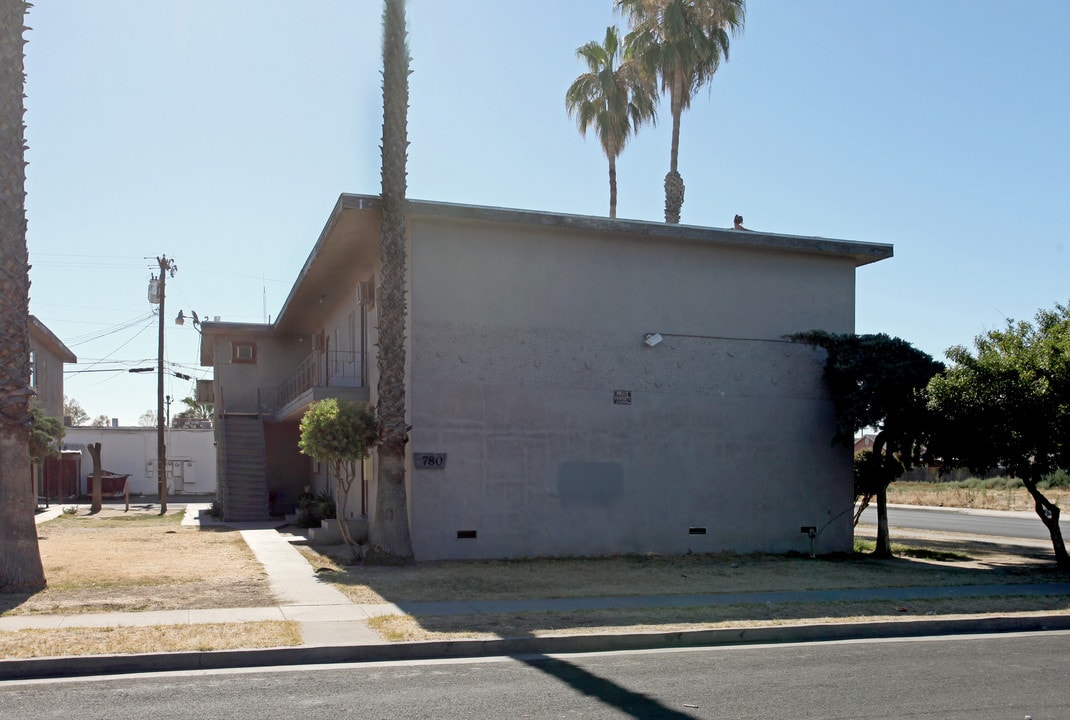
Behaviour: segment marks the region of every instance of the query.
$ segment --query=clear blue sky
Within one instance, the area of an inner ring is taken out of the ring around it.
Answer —
[[[147,285],[159,254],[174,258],[180,271],[168,283],[166,358],[177,371],[199,375],[196,332],[171,322],[179,308],[229,320],[258,322],[276,314],[340,192],[379,193],[381,3],[376,0],[42,0],[30,11],[27,52],[28,240],[32,268],[31,309],[79,355],[65,386],[93,418],[104,413],[130,425],[157,403],[154,374],[130,375],[125,368],[155,364],[157,322],[148,316]],[[680,168],[687,186],[683,223],[727,228],[738,212],[752,229],[894,244],[895,258],[858,270],[856,331],[896,334],[935,356],[983,331],[1070,299],[1070,93],[1069,4],[1063,0],[942,0],[918,4],[887,0],[750,0],[745,33],[733,40],[730,60],[683,118]],[[608,214],[607,165],[595,138],[582,139],[563,109],[565,88],[582,70],[574,50],[620,21],[608,0],[409,0],[411,83],[409,193],[412,198],[596,215]],[[664,108],[659,125],[635,136],[619,162],[619,217],[661,221],[671,122]],[[169,377],[168,393],[184,397],[191,384]]]

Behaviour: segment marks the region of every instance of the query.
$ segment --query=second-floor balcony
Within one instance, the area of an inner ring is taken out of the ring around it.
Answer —
[[[261,389],[261,411],[272,414],[281,419],[296,413],[313,401],[331,397],[366,401],[368,397],[365,358],[362,353],[349,351],[314,351],[299,364],[276,389]]]

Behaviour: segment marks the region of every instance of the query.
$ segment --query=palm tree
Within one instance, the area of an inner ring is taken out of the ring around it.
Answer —
[[[28,3],[23,0],[0,0],[0,538],[3,546],[0,552],[0,592],[37,591],[46,585],[37,538],[31,478],[30,442],[33,417],[29,402],[31,396],[28,307],[30,286],[25,213],[25,149],[23,116],[25,21]]]
[[[408,79],[410,63],[406,37],[404,0],[385,0],[383,47],[383,81],[384,115],[382,149],[382,170],[379,317],[379,335],[377,405],[380,434],[378,453],[374,522],[371,526],[369,560],[388,563],[409,562],[413,559],[407,507],[405,468],[408,433],[406,418],[404,337],[406,316],[405,280],[406,276],[406,184]]]
[[[576,118],[580,133],[585,136],[588,128],[594,126],[609,164],[610,204],[610,217],[615,219],[617,199],[616,162],[633,131],[637,132],[641,124],[646,121],[656,122],[657,95],[654,84],[634,61],[626,61],[617,66],[622,54],[617,28],[609,25],[603,45],[593,41],[576,49],[577,57],[585,61],[589,70],[575,80],[566,93],[566,107],[570,117]]]
[[[679,224],[684,195],[684,184],[678,170],[680,120],[683,110],[687,109],[698,90],[711,81],[722,59],[728,59],[730,37],[744,28],[746,0],[615,0],[616,8],[628,17],[630,31],[625,40],[627,54],[634,55],[646,71],[660,78],[662,90],[669,94],[673,126],[672,131],[670,170],[665,179],[666,199],[665,214],[666,222]]]

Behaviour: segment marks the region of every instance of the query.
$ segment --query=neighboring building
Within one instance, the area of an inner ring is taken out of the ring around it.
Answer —
[[[65,363],[76,363],[77,359],[73,352],[46,326],[34,316],[29,315],[31,380],[30,384],[35,392],[35,404],[42,408],[47,414],[62,421],[63,415],[63,375]]]
[[[84,495],[88,493],[87,477],[92,476],[93,465],[86,445],[100,442],[102,468],[113,473],[129,476],[131,495],[156,495],[158,491],[157,459],[157,429],[153,427],[100,427],[80,426],[66,428],[67,432],[63,443],[64,452],[75,454],[77,487],[64,489],[65,496],[71,494]],[[215,439],[211,427],[203,429],[165,429],[165,438],[167,450],[165,462],[169,496],[214,494],[217,488]]]
[[[832,446],[834,413],[822,380],[824,351],[783,340],[786,334],[814,329],[854,332],[855,268],[892,256],[892,246],[646,222],[410,201],[406,394],[411,432],[407,474],[411,529],[416,559],[746,551],[810,550],[805,526],[818,527],[818,551],[850,551],[852,492],[851,450]],[[300,419],[312,400],[332,396],[376,402],[376,284],[380,230],[378,197],[342,195],[274,323],[269,325],[216,322],[203,323],[201,363],[213,367],[222,510],[231,519],[254,519],[287,509],[305,487],[328,488],[331,478],[297,451]],[[374,517],[373,457],[349,506],[350,516]]]
[[[76,356],[46,325],[33,315],[28,315],[30,349],[30,386],[35,394],[30,403],[40,408],[48,415],[62,421],[64,413],[64,364],[77,362]],[[50,458],[43,462],[34,464],[31,471],[31,482],[35,498],[48,497],[48,488],[62,484],[63,478],[72,475],[68,464],[63,463],[60,458]]]
[[[853,453],[856,455],[861,452],[866,451],[872,451],[875,443],[876,435],[870,434],[863,434],[862,436],[855,438],[853,449]]]

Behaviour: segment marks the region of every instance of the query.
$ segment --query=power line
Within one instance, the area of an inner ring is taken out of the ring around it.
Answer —
[[[143,324],[142,331],[148,326],[150,321],[155,317],[155,313],[149,313],[115,325],[109,326],[101,330],[91,332],[69,338],[66,343],[69,347],[81,345],[90,342],[109,336]]]

